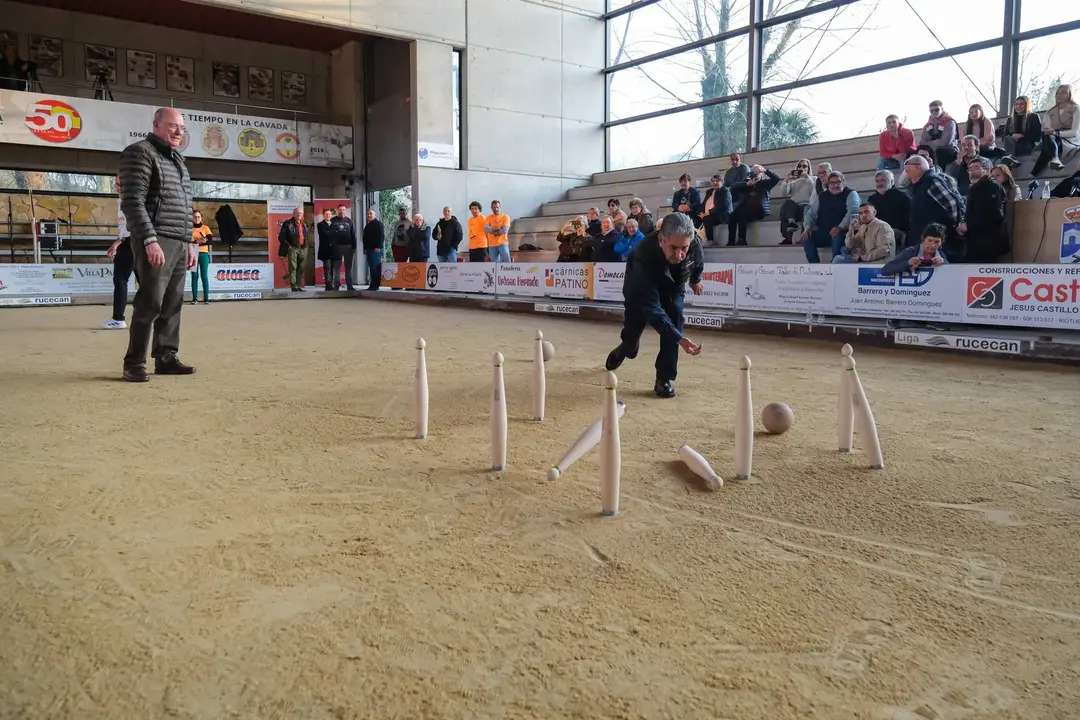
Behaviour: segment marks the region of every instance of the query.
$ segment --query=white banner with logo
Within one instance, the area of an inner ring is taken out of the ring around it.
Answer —
[[[703,289],[703,294],[699,296],[688,291],[686,296],[685,305],[693,307],[718,308],[730,309],[735,307],[735,283],[736,265],[729,263],[705,263],[702,277]]]
[[[834,290],[834,266],[830,264],[804,265],[738,264],[736,268],[736,293],[735,307],[741,310],[825,314],[832,313]]]
[[[990,266],[966,265],[963,269],[967,277],[956,278],[962,282],[966,279],[966,294],[963,298],[963,322],[972,323],[1080,330],[1080,265],[1008,265]]]
[[[206,111],[182,110],[186,132],[181,152],[187,157],[331,167],[351,167],[353,163],[352,130],[348,127]],[[0,143],[119,152],[151,131],[156,107],[152,106],[37,93],[0,90]]]
[[[255,291],[270,291],[274,289],[274,265],[269,263],[261,264],[243,264],[237,263],[231,264],[211,263],[209,267],[210,293],[221,292],[225,293]],[[186,274],[184,290],[190,293],[192,284],[192,272]]]
[[[594,288],[592,298],[601,301],[622,302],[624,298],[622,291],[626,268],[626,263],[618,262],[614,263],[594,263]]]
[[[961,322],[964,291],[963,268],[946,266],[927,268],[895,275],[882,275],[879,265],[846,264],[834,266],[834,299],[832,313],[837,315],[899,319]]]
[[[426,286],[429,290],[476,294],[495,294],[495,277],[497,265],[489,263],[428,263],[426,278]]]
[[[420,141],[417,148],[417,157],[418,165],[456,169],[458,164],[458,158],[453,144],[429,143]]]
[[[113,266],[109,264],[6,264],[0,264],[0,295],[67,295],[100,294],[112,295],[113,290]],[[134,279],[129,279],[128,288],[130,292],[134,292]]]

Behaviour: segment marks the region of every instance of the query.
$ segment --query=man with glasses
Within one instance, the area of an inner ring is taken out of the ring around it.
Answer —
[[[196,267],[198,252],[192,238],[192,194],[190,177],[183,157],[178,150],[185,137],[184,117],[174,108],[160,108],[155,112],[152,133],[123,150],[119,164],[121,206],[130,234],[130,242],[140,283],[134,300],[123,377],[127,382],[147,382],[146,360],[153,330],[153,356],[157,375],[190,375],[196,370],[178,359],[180,319],[186,272]]]
[[[830,247],[833,257],[840,256],[845,243],[845,237],[852,220],[858,216],[860,201],[858,193],[846,186],[844,174],[833,170],[827,176],[827,192],[817,196],[807,209],[804,218],[804,231],[801,237],[807,261],[813,264],[820,263],[818,248]]]

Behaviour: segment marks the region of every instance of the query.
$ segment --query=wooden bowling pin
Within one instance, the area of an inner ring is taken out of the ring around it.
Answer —
[[[616,390],[617,386],[617,378],[613,372],[608,372],[605,381],[605,396],[601,435],[600,460],[600,477],[602,508],[602,515],[611,516],[618,513],[619,507],[621,464],[621,444]]]
[[[535,339],[533,377],[533,388],[534,420],[538,422],[543,421],[545,413],[546,385],[545,365],[543,347],[543,333],[537,329]]]
[[[850,452],[852,447],[854,424],[854,405],[852,399],[853,394],[848,382],[850,374],[842,363],[837,401],[838,425],[838,446],[839,452]],[[844,344],[841,353],[844,358],[850,358],[853,350],[849,344]]]
[[[751,363],[750,358],[744,356],[740,363],[736,394],[735,449],[736,478],[742,480],[749,479],[752,469],[754,434],[754,421],[750,374]]]
[[[503,364],[504,359],[502,353],[496,352],[493,357],[493,371],[491,409],[492,470],[501,472],[505,468],[507,456],[507,442],[508,420],[504,383]]]
[[[603,419],[602,415],[586,429],[564,454],[555,466],[548,471],[547,479],[553,481],[557,479],[575,462],[600,442]],[[626,408],[625,403],[618,401],[617,414],[621,420]]]
[[[426,343],[423,338],[418,338],[415,345],[417,354],[414,383],[415,401],[415,421],[416,427],[415,436],[418,440],[426,438],[428,433],[429,399],[428,382],[425,351]]]
[[[869,465],[872,469],[884,469],[883,457],[874,417],[855,367],[855,362],[852,357],[846,356],[843,361],[846,370],[849,374],[848,384],[851,390],[860,439]]]
[[[688,468],[705,481],[708,489],[713,490],[723,486],[723,479],[717,475],[705,458],[687,445],[684,445],[679,448],[679,455]]]

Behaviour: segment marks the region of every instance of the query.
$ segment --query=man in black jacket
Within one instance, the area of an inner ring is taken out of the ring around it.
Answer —
[[[458,248],[464,237],[463,229],[457,218],[453,216],[451,208],[448,206],[443,208],[443,217],[438,222],[434,231],[437,242],[437,256],[440,263],[457,263]]]
[[[695,236],[693,221],[685,214],[677,212],[664,216],[658,232],[642,240],[627,261],[623,290],[624,298],[624,323],[620,343],[607,357],[606,368],[612,372],[626,360],[637,357],[641,335],[648,324],[660,333],[660,348],[655,364],[656,372],[655,393],[662,398],[674,397],[675,391],[672,384],[677,375],[678,348],[682,347],[690,356],[699,354],[702,347],[682,334],[685,285],[688,281],[694,293],[700,295],[703,291],[702,277],[704,264],[702,249]]]
[[[867,202],[875,208],[878,218],[887,224],[893,229],[898,249],[902,249],[905,245],[905,239],[910,228],[911,214],[911,200],[908,195],[895,187],[895,175],[889,170],[877,171],[875,178],[875,191],[867,198]]]
[[[616,244],[620,241],[621,235],[616,231],[614,223],[610,216],[604,216],[601,222],[601,233],[590,242],[589,262],[619,262],[620,258],[615,249]]]
[[[418,213],[413,216],[413,224],[406,230],[406,237],[408,254],[407,262],[427,262],[429,257],[431,229],[425,222],[423,216]]]
[[[1009,233],[1005,223],[1006,196],[1003,188],[990,177],[991,160],[981,157],[976,157],[968,161],[970,187],[967,195],[964,219],[958,226],[958,233],[967,240],[967,253],[964,260],[969,263],[992,263],[1010,250]]]
[[[367,262],[369,278],[369,291],[377,291],[381,284],[381,270],[384,240],[384,225],[377,217],[374,208],[368,208],[367,213],[367,222],[363,229],[362,239],[363,251]]]
[[[332,273],[331,263],[332,259],[332,242],[330,234],[330,226],[334,211],[328,208],[322,211],[322,220],[315,226],[318,240],[317,247],[317,259],[323,263],[324,275],[324,286],[327,291],[335,289],[335,277]]]
[[[354,263],[357,241],[354,227],[351,219],[347,215],[347,206],[343,202],[337,206],[337,214],[330,222],[332,283],[332,290],[340,290],[340,278],[342,265],[344,264],[346,287],[349,292],[354,291]]]
[[[304,275],[308,250],[311,238],[304,221],[302,208],[298,207],[293,210],[293,216],[283,223],[279,231],[279,255],[287,259],[287,266],[286,277],[293,292],[304,292],[305,280]]]
[[[144,139],[130,145],[122,152],[119,165],[121,207],[131,234],[130,242],[140,283],[134,302],[123,376],[128,382],[145,382],[149,380],[145,365],[153,328],[153,356],[156,374],[183,375],[195,373],[195,368],[181,362],[177,357],[185,274],[196,265],[198,252],[192,238],[192,196],[190,176],[183,157],[177,150],[185,137],[184,117],[174,108],[160,108],[155,112],[152,132]]]

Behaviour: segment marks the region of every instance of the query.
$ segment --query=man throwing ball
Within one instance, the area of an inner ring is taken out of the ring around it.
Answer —
[[[648,324],[660,333],[660,348],[656,361],[656,379],[654,390],[659,397],[670,398],[676,394],[672,384],[677,375],[678,350],[681,346],[689,355],[699,355],[701,347],[682,334],[685,285],[689,281],[692,291],[699,296],[702,292],[703,252],[695,235],[693,222],[688,215],[676,212],[664,217],[657,232],[643,239],[628,258],[623,288],[624,300],[624,326],[621,333],[621,343],[607,356],[606,367],[610,372],[616,370],[624,360],[637,357],[641,335]]]

